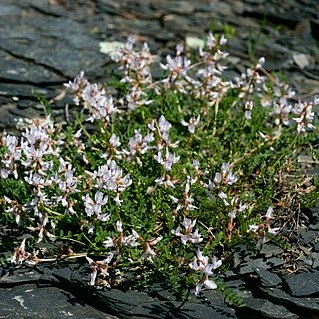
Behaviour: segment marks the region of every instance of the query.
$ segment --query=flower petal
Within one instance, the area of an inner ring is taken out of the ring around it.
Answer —
[[[213,281],[208,279],[206,279],[203,284],[209,289],[215,289],[217,288],[217,284]]]

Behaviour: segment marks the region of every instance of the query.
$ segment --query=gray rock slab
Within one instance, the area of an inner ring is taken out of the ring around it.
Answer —
[[[17,58],[3,51],[0,51],[0,78],[4,81],[19,83],[28,83],[36,85],[40,84],[42,85],[46,85],[54,83],[57,85],[61,85],[66,81],[66,77],[63,77],[57,74],[53,71],[41,65],[27,61],[22,58]]]
[[[0,285],[4,285],[9,286],[20,284],[31,283],[37,282],[41,277],[41,274],[33,269],[32,268],[28,269],[22,268],[24,269],[17,269],[13,272],[8,271],[5,275],[0,278]]]
[[[265,255],[266,258],[273,257],[271,256],[276,256],[281,254],[285,251],[277,245],[270,243],[272,242],[267,242],[269,243],[262,245],[260,252],[260,254]]]
[[[225,304],[223,295],[218,291],[205,291],[205,298],[196,298],[193,294],[187,302],[177,301],[175,297],[167,290],[158,293],[154,293],[154,289],[148,289],[141,291],[126,289],[99,289],[89,286],[89,271],[87,267],[81,267],[80,269],[73,271],[68,268],[59,269],[54,271],[54,275],[66,289],[71,289],[70,292],[84,299],[89,298],[93,298],[98,305],[100,309],[108,309],[110,313],[118,314],[124,317],[149,318],[182,318],[180,319],[211,318],[223,319],[228,318],[236,318],[235,310]]]
[[[27,284],[6,288],[0,288],[0,317],[10,319],[20,318],[41,319],[64,319],[68,318],[85,319],[116,319],[116,317],[94,308],[87,304],[85,300],[78,299],[69,293],[62,290],[62,289],[52,286],[44,286],[40,287],[34,284]]]
[[[256,319],[258,315],[264,318],[272,318],[276,319],[280,318],[287,319],[297,319],[299,316],[291,312],[286,308],[283,306],[275,304],[267,300],[251,297],[243,300],[245,301],[248,310],[249,308],[252,312],[256,313]]]
[[[103,68],[106,58],[103,54],[99,53],[99,40],[90,35],[89,30],[86,29],[84,25],[71,19],[41,15],[31,15],[18,19],[13,23],[3,20],[0,24],[2,31],[0,37],[0,48],[6,52],[20,59],[34,63],[52,70],[60,76],[64,76],[71,78],[77,75],[80,71],[85,70],[93,76],[98,77],[104,75]]]
[[[6,101],[4,101],[1,105],[0,127],[0,129],[5,129],[9,132],[10,131],[15,127],[17,122],[17,118],[20,117],[23,115],[23,117],[32,118],[40,116],[42,112],[33,108],[29,108],[22,111],[21,110],[20,116],[19,115],[18,111],[19,111],[16,107],[16,103],[6,103]],[[1,97],[0,95],[0,104],[1,102]]]
[[[308,297],[304,298],[300,298],[294,297],[287,293],[281,289],[277,288],[265,288],[261,287],[260,289],[267,295],[273,299],[275,303],[285,304],[291,308],[299,309],[299,312],[304,311],[308,311],[308,313],[314,314],[318,314],[319,312],[319,298],[312,298]]]
[[[269,267],[268,268],[278,267],[283,265],[284,263],[284,259],[281,257],[271,257],[273,258],[269,258],[266,263]]]
[[[254,268],[255,271],[261,280],[263,286],[272,287],[280,285],[282,282],[281,278],[277,275],[276,274],[266,270],[262,268]]]
[[[4,3],[1,3],[0,17],[3,18],[8,17],[12,17],[16,16],[20,14],[20,9],[16,5],[9,3],[5,4],[7,5],[1,5]]]
[[[308,245],[311,243],[315,243],[317,239],[318,237],[319,239],[319,231],[315,230],[306,229],[302,229],[298,231],[299,237],[299,243],[302,245]]]
[[[296,274],[286,277],[284,277],[284,280],[288,286],[291,292],[292,296],[299,297],[304,297],[314,295],[318,295],[319,293],[319,271],[314,271],[316,272],[311,272]]]
[[[257,259],[250,260],[247,262],[245,262],[241,264],[238,268],[239,268],[239,274],[243,275],[244,274],[253,273],[256,268],[270,269],[271,267],[271,265],[266,261],[261,258],[259,258]]]
[[[37,87],[33,85],[21,83],[21,84],[17,83],[13,83],[3,82],[4,83],[0,83],[0,96],[5,96],[9,98],[12,101],[13,98],[18,97],[18,98],[25,97],[33,97],[33,99],[35,99],[33,91],[34,92],[35,91],[49,99],[53,97],[54,95],[50,89],[48,88]]]

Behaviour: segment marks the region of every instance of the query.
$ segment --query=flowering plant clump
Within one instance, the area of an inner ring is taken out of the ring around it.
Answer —
[[[143,279],[159,274],[176,289],[193,289],[197,295],[204,289],[214,289],[219,286],[211,277],[228,268],[226,258],[228,249],[239,243],[253,242],[258,238],[283,233],[291,215],[285,213],[307,194],[307,199],[314,199],[319,182],[307,175],[306,167],[298,162],[299,155],[308,151],[315,163],[319,152],[312,146],[318,132],[314,108],[319,100],[294,102],[294,93],[288,85],[277,80],[265,70],[263,58],[239,77],[231,79],[226,76],[228,52],[222,51],[227,39],[209,34],[206,43],[195,56],[190,54],[181,43],[177,46],[175,58],[169,55],[160,66],[164,75],[162,79],[155,81],[150,70],[154,59],[146,43],[139,52],[134,50],[134,39],[130,38],[124,47],[118,50],[113,57],[120,65],[120,81],[112,81],[118,93],[111,95],[109,87],[90,82],[82,73],[65,85],[73,93],[75,105],[81,110],[72,123],[58,124],[49,116],[43,119],[25,120],[19,123],[20,135],[16,136],[4,132],[1,138],[0,179],[1,195],[1,221],[3,229],[18,229],[18,233],[29,236],[17,244],[11,262],[17,264],[25,262],[38,263],[45,260],[45,252],[36,249],[39,242],[64,242],[63,256],[72,256],[87,253],[87,261],[92,271],[89,285],[98,286],[101,279],[111,282],[112,273],[120,272],[124,281],[126,272],[142,270],[139,277]]]

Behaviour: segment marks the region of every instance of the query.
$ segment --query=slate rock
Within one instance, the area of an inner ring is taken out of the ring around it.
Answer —
[[[313,254],[312,252],[310,256],[312,259],[312,268],[315,269],[319,267],[319,253],[315,252],[313,252]]]
[[[15,268],[9,269],[1,276],[0,281],[0,285],[3,286],[12,286],[17,284],[21,284],[37,282],[41,277],[41,274],[35,270],[31,268],[23,267],[19,268]]]
[[[226,283],[228,287],[233,287],[238,288],[243,287],[245,286],[245,282],[243,280],[239,279],[235,280],[227,280],[227,283]]]
[[[260,288],[267,296],[271,298],[278,303],[285,304],[290,308],[294,308],[297,313],[302,312],[306,318],[306,314],[305,311],[309,314],[318,314],[319,312],[319,298],[309,298],[311,297],[304,298],[294,297],[284,291],[283,290],[276,287],[272,288],[268,288],[260,287]]]
[[[227,305],[225,302],[225,298],[223,294],[217,289],[218,290],[205,290],[203,293],[203,298],[196,297],[195,295],[191,295],[190,302],[185,305],[187,308],[191,308],[194,304],[198,303],[202,303],[206,304],[207,308],[207,312],[205,312],[209,315],[208,318],[214,318],[214,312],[212,312],[212,313],[211,317],[209,312],[214,310],[220,313],[223,313],[225,317],[234,318],[235,314],[235,310]]]
[[[250,261],[246,263],[241,263],[243,264],[238,267],[239,269],[239,274],[243,275],[244,274],[253,273],[254,271],[254,269],[259,268],[267,269],[271,268],[271,265],[266,261],[261,258],[257,258],[259,259],[250,260]]]
[[[15,119],[22,118],[30,118],[28,119],[34,118],[39,116],[43,117],[45,115],[43,107],[37,110],[34,108],[36,107],[32,108],[22,109],[15,107],[10,110],[10,112],[14,117]]]
[[[298,231],[300,239],[299,242],[302,245],[309,245],[310,243],[314,243],[318,237],[319,233],[318,231],[309,229],[302,229]]]
[[[34,97],[32,91],[36,91],[40,94],[47,97],[48,98],[53,97],[52,92],[46,88],[38,88],[33,85],[22,83],[24,84],[10,83],[0,83],[0,96],[5,96],[11,99],[13,98],[11,97],[19,97],[19,98],[23,97],[25,98]]]
[[[318,204],[311,208],[310,208],[312,223],[314,223],[314,224],[319,222],[319,202]]]
[[[194,4],[189,1],[180,1],[173,0],[169,1],[168,6],[167,7],[167,3],[165,3],[163,9],[165,9],[169,11],[169,12],[181,14],[190,14],[194,12],[195,11],[195,7]]]
[[[12,81],[24,83],[41,84],[50,84],[54,83],[57,85],[61,85],[66,82],[66,78],[61,76],[50,69],[36,63],[30,61],[26,61],[22,58],[18,58],[11,55],[0,50],[0,78],[7,81]]]
[[[18,101],[17,106],[18,109],[27,109],[32,107],[35,103],[34,101],[26,99],[22,99]]]
[[[83,300],[75,298],[74,296],[56,287],[50,286],[46,286],[40,287],[34,284],[27,284],[11,287],[10,289],[0,288],[0,317],[10,319],[20,318],[45,319],[64,319],[68,318],[85,319],[115,319],[117,318],[94,308],[89,305]]]
[[[20,19],[16,24],[8,26],[4,24],[0,27],[6,31],[1,33],[0,38],[1,47],[12,55],[46,67],[59,75],[71,78],[75,76],[83,70],[96,77],[104,75],[102,66],[105,64],[105,57],[99,51],[98,40],[90,37],[88,33],[80,23],[64,18],[40,16],[36,18],[32,17],[29,19]],[[36,27],[42,27],[42,32],[35,33]],[[68,35],[60,39],[63,34]]]
[[[279,255],[280,255],[285,251],[280,247],[270,242],[263,244],[260,251],[260,254],[265,256],[267,258]]]
[[[280,318],[285,319],[297,319],[298,315],[294,314],[288,310],[288,309],[283,306],[275,304],[267,300],[251,297],[243,300],[247,306],[245,307],[249,309],[249,312],[257,314],[254,318],[258,316],[262,316],[264,318],[272,318],[276,319]]]
[[[269,258],[266,262],[266,263],[269,269],[270,268],[282,266],[285,262],[283,258],[279,257],[271,257],[273,258]]]
[[[0,12],[0,17],[2,18],[6,17],[13,16],[13,17],[19,14],[20,12],[19,8],[16,5],[8,3],[5,5],[1,4],[2,6]]]
[[[317,272],[311,272],[296,274],[289,276],[284,277],[284,280],[288,286],[290,290],[292,296],[297,297],[303,297],[310,296],[315,294],[319,294],[319,271],[315,271]]]
[[[254,268],[255,271],[261,280],[262,285],[268,287],[272,287],[280,285],[282,282],[281,278],[277,275],[276,274],[266,270],[267,269],[259,268]]]
[[[311,27],[311,31],[313,38],[317,40],[318,42],[319,40],[319,32],[318,34],[319,26],[319,19],[312,19],[310,23]]]
[[[192,295],[189,301],[185,302],[176,301],[176,299],[169,291],[163,292],[159,286],[142,291],[112,288],[113,289],[99,289],[88,285],[90,276],[90,268],[82,266],[77,270],[66,268],[58,269],[54,271],[54,276],[59,279],[62,287],[77,297],[87,300],[90,304],[98,306],[100,310],[107,309],[110,314],[117,314],[125,317],[146,318],[190,318],[215,318],[219,319],[230,318],[236,318],[235,314],[235,310],[229,307],[225,304],[223,295],[218,291],[205,291],[205,298],[197,298]]]
[[[196,31],[193,21],[189,18],[185,16],[174,14],[164,15],[163,20],[164,26],[170,31],[174,32],[178,34],[183,34],[184,37],[189,31],[190,30],[194,31],[196,34]],[[198,32],[202,31],[198,29],[197,32]]]

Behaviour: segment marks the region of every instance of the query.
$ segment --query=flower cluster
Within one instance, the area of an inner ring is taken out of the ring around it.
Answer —
[[[296,103],[292,110],[292,113],[296,116],[292,118],[297,124],[297,132],[299,133],[304,132],[308,129],[315,129],[315,127],[312,123],[314,119],[315,114],[313,110],[313,106],[319,104],[319,96],[314,99],[315,100],[308,103],[299,101],[300,102]]]
[[[198,248],[197,253],[197,254],[192,263],[189,264],[189,267],[194,270],[200,272],[202,275],[202,279],[198,282],[197,282],[194,293],[197,295],[201,292],[203,286],[204,286],[209,289],[216,289],[217,287],[216,283],[213,280],[209,279],[209,276],[213,275],[213,270],[217,269],[218,268],[222,265],[222,261],[217,259],[215,256],[212,259],[212,263],[209,263],[209,258],[208,256],[204,256],[200,250]]]
[[[263,218],[264,218],[264,222],[259,224],[260,225],[253,224],[249,225],[249,231],[253,232],[257,233],[256,232],[265,230],[269,233],[275,235],[277,234],[280,229],[280,227],[272,228],[270,225],[271,220],[274,218],[273,215],[273,207],[269,206],[271,207],[268,207],[267,211]]]
[[[129,93],[125,97],[127,107],[129,110],[133,110],[144,105],[149,105],[153,100],[147,100],[147,96],[144,90],[145,86],[152,83],[152,75],[150,69],[153,59],[151,54],[147,43],[144,43],[143,47],[141,52],[135,52],[133,49],[135,41],[135,37],[129,37],[123,48],[120,48],[112,57],[114,61],[120,63],[121,65],[120,69],[124,70],[124,76],[120,82],[127,83],[129,86]]]
[[[151,143],[155,140],[153,132],[148,134],[143,137],[140,130],[135,130],[134,135],[134,136],[129,139],[128,146],[128,151],[124,151],[127,156],[127,160],[135,159],[139,165],[142,165],[142,162],[139,156],[145,154],[149,149],[154,148],[148,144]]]
[[[126,236],[124,236],[122,222],[118,221],[116,223],[116,228],[119,233],[119,236],[114,238],[108,237],[103,243],[104,247],[108,248],[112,247],[116,247],[118,252],[119,251],[119,247],[122,246],[135,247],[139,245],[138,241],[137,241],[140,237],[138,233],[133,229],[132,230],[132,235]]]
[[[5,155],[3,156],[1,160],[2,166],[0,174],[1,174],[1,178],[6,178],[11,174],[13,174],[16,179],[18,178],[17,163],[16,162],[20,159],[21,155],[21,148],[19,145],[18,137],[5,134],[2,136],[1,143],[6,147],[7,151]]]
[[[76,104],[83,103],[84,107],[88,110],[90,115],[86,120],[92,122],[99,120],[108,125],[111,117],[120,112],[120,110],[114,103],[113,97],[105,95],[105,89],[97,84],[95,83],[91,84],[84,76],[84,72],[83,72],[73,80],[74,81],[64,85],[75,92],[74,100]]]
[[[192,182],[196,182],[189,176],[187,176],[187,179],[184,192],[183,193],[183,198],[181,199],[179,199],[171,195],[170,196],[174,203],[178,204],[174,212],[176,213],[181,210],[187,212],[191,210],[197,209],[199,208],[194,205],[193,204],[194,200],[192,196],[189,194],[190,190],[190,186]]]
[[[87,171],[87,174],[91,177],[95,187],[101,189],[112,191],[116,193],[115,202],[119,205],[121,204],[120,195],[124,190],[132,184],[132,180],[129,174],[123,175],[123,169],[120,168],[114,160],[108,159],[106,165],[99,166],[97,170],[93,172]]]
[[[103,277],[105,277],[109,275],[108,268],[109,268],[109,264],[113,258],[114,257],[114,253],[113,252],[109,252],[106,258],[100,261],[95,261],[91,258],[90,257],[86,257],[86,258],[90,265],[91,271],[92,271],[90,277],[91,277],[89,285],[93,286],[96,285],[97,276],[100,274]]]
[[[239,77],[235,78],[235,84],[234,82],[235,87],[239,88],[240,92],[239,94],[240,104],[243,108],[245,113],[245,118],[249,120],[252,118],[252,111],[254,107],[254,95],[258,95],[261,96],[263,85],[266,81],[266,77],[260,74],[260,71],[265,62],[265,58],[261,57],[258,62],[253,69],[247,69],[246,73],[243,73],[239,79]]]
[[[185,228],[183,232],[180,226],[179,225],[175,231],[174,228],[171,232],[176,236],[180,237],[183,244],[185,245],[189,241],[193,243],[198,243],[202,242],[203,239],[199,233],[197,228],[194,232],[193,229],[196,223],[196,219],[192,221],[193,220],[186,218],[188,217],[184,217],[184,220],[182,224]]]

